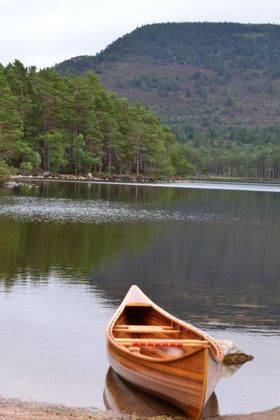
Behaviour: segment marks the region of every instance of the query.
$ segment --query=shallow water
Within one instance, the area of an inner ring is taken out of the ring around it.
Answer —
[[[130,285],[135,282],[155,301],[174,314],[203,328],[215,337],[235,340],[245,352],[254,354],[255,360],[247,364],[231,377],[220,381],[217,392],[220,413],[237,413],[268,409],[280,404],[279,395],[280,378],[279,363],[279,288],[280,194],[265,184],[255,185],[253,191],[242,185],[237,191],[220,189],[220,183],[209,188],[184,188],[102,184],[39,182],[33,187],[25,185],[15,190],[0,190],[0,320],[0,395],[10,397],[84,406],[104,407],[103,394],[108,366],[105,353],[105,326]]]

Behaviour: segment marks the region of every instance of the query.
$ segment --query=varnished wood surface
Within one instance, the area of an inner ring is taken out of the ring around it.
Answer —
[[[107,331],[108,345],[108,355],[111,366],[118,374],[134,385],[175,405],[181,409],[192,418],[197,419],[201,416],[203,409],[213,390],[221,374],[221,361],[223,354],[213,339],[198,329],[172,316],[157,306],[136,287],[132,286],[126,297],[110,323]]]
[[[115,331],[119,332],[138,333],[150,333],[152,334],[157,333],[174,334],[178,334],[178,330],[171,328],[162,326],[144,325],[118,325],[115,327]]]
[[[164,346],[169,347],[175,346],[190,347],[209,347],[208,341],[204,340],[193,340],[185,339],[151,338],[139,338],[115,338],[116,342],[125,346],[134,344],[138,345],[142,345],[146,347],[152,346],[152,344],[164,347]],[[163,332],[166,333],[166,330]],[[119,330],[116,331],[119,332]]]
[[[161,399],[148,394],[124,380],[110,368],[107,373],[103,397],[105,406],[109,410],[117,417],[126,414],[134,414],[140,417],[148,417],[164,415],[174,417],[184,417],[184,413],[173,405]],[[219,414],[218,400],[214,392],[206,404],[202,417],[213,417]]]

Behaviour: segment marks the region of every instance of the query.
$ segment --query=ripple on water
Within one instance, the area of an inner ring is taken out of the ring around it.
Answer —
[[[182,211],[168,210],[155,210],[138,205],[127,204],[103,200],[81,200],[33,197],[18,197],[6,197],[0,204],[0,215],[15,219],[39,221],[73,222],[86,223],[90,222],[98,224],[111,222],[116,223],[126,222],[130,223],[142,221],[167,222],[185,221],[195,223],[223,223],[228,224],[243,223],[260,224],[259,218],[249,218],[234,212],[202,212],[195,210],[186,208]]]

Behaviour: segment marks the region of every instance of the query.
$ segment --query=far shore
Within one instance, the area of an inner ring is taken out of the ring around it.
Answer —
[[[108,411],[97,411],[93,409],[81,408],[71,408],[60,405],[45,404],[34,402],[25,402],[18,400],[0,398],[0,418],[4,420],[29,420],[37,418],[51,420],[68,420],[72,419],[81,420],[89,419],[96,420],[113,420],[119,418],[130,420],[145,420],[142,416],[140,417],[136,414],[131,415],[127,414],[116,413]],[[271,410],[262,412],[242,415],[232,415],[212,417],[207,419],[218,420],[259,420],[263,419],[276,420],[280,418],[280,406]],[[173,417],[165,416],[147,417],[145,419],[156,420],[171,420]]]
[[[194,182],[212,182],[235,183],[259,183],[280,185],[280,179],[249,178],[207,175],[182,177],[178,176],[167,178],[152,177],[152,176],[137,175],[109,174],[104,173],[98,174],[89,174],[85,175],[79,174],[75,175],[71,174],[34,173],[33,173],[31,174],[18,174],[10,176],[6,181],[7,182],[26,180],[62,181],[75,182],[111,183],[128,184],[136,184],[134,185],[143,184],[155,185],[164,184],[182,184]]]
[[[186,189],[196,189],[219,190],[238,191],[267,192],[280,193],[280,182],[259,180],[252,180],[236,178],[228,179],[220,178],[222,179],[213,178],[209,179],[195,178],[193,177],[188,179],[174,178],[167,180],[156,180],[145,177],[125,176],[120,177],[116,175],[97,177],[66,175],[62,174],[44,176],[40,174],[38,175],[15,175],[1,182],[2,187],[10,189],[16,189],[27,182],[29,183],[30,187],[36,187],[36,182],[83,183],[89,185],[99,184],[100,185],[104,184],[113,185],[150,187]]]

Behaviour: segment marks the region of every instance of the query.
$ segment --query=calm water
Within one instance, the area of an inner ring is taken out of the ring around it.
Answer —
[[[231,185],[231,191],[218,184],[192,184],[190,188],[159,187],[128,185],[61,183],[38,182],[35,187],[25,185],[15,190],[0,190],[0,395],[80,406],[104,407],[103,396],[108,365],[105,353],[105,326],[131,284],[136,283],[152,298],[172,313],[205,329],[215,337],[233,340],[246,352],[254,354],[254,361],[245,365],[234,376],[220,381],[217,392],[220,413],[245,412],[270,408],[280,405],[279,323],[280,223],[280,191],[278,186],[257,185],[251,186]]]

